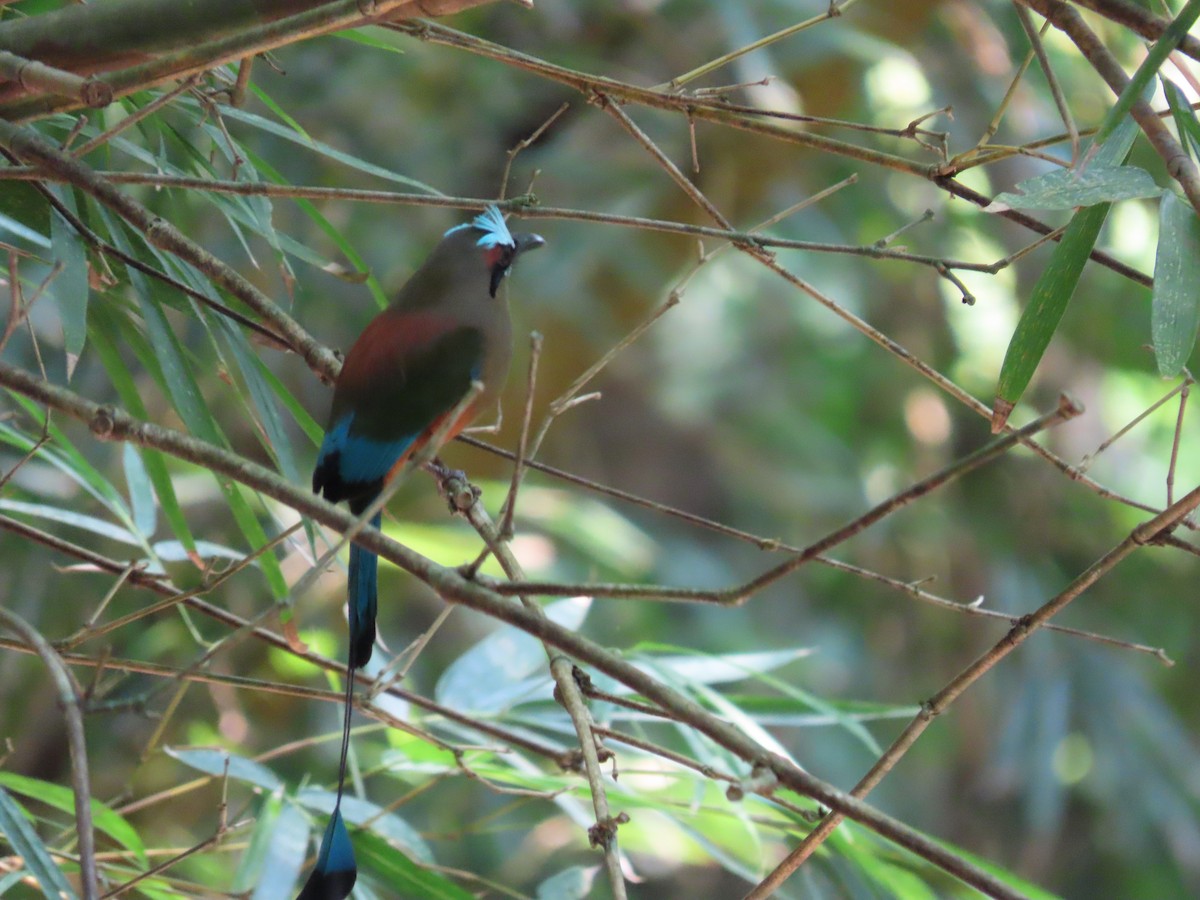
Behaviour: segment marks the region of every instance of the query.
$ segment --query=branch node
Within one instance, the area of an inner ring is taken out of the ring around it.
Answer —
[[[81,98],[86,106],[93,108],[103,108],[113,102],[113,89],[109,84],[99,79],[92,77],[84,81],[81,92]]]
[[[110,406],[101,406],[96,410],[89,423],[89,427],[94,436],[100,440],[108,440],[112,438],[116,429],[116,410]]]
[[[629,822],[630,818],[627,813],[622,812],[614,816],[610,816],[597,822],[588,829],[588,836],[590,846],[607,850],[616,835],[618,827]]]

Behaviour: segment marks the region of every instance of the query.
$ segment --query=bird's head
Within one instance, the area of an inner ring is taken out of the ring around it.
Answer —
[[[546,242],[540,235],[529,233],[510,233],[502,214],[496,206],[490,204],[484,211],[469,222],[451,228],[445,234],[446,239],[458,235],[464,235],[475,240],[469,242],[480,256],[489,280],[489,294],[494,297],[503,279],[509,272],[517,256],[526,251],[542,246]]]

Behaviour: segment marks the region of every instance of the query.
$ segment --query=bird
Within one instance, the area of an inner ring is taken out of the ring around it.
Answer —
[[[361,518],[404,464],[417,453],[436,454],[439,444],[453,438],[481,412],[496,406],[510,364],[512,339],[507,302],[500,288],[518,256],[546,243],[539,234],[511,232],[498,207],[493,204],[469,221],[450,228],[390,304],[369,323],[347,353],[336,380],[328,424],[313,473],[312,489],[332,503],[347,501],[351,512]],[[313,870],[297,900],[344,900],[358,877],[352,845],[340,811],[346,769],[354,673],[370,660],[376,637],[377,555],[351,543],[348,580],[349,651],[345,710],[336,799]],[[380,511],[370,518],[371,527],[381,527]],[[476,382],[483,385],[466,404]]]

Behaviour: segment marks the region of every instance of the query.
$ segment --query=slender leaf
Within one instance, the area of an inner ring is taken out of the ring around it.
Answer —
[[[376,26],[365,26],[365,27],[335,32],[332,36],[344,40],[350,41],[387,52],[404,55],[405,51],[388,40],[393,34],[383,30]]]
[[[1186,5],[1162,33],[1123,90],[1114,105],[1109,111],[1096,134],[1095,143],[1100,144],[1116,133],[1137,99],[1146,95],[1152,87],[1152,80],[1169,55],[1189,31],[1200,15],[1200,0],[1188,0]]]
[[[1076,211],[1032,291],[1031,296],[1012,337],[1003,362],[998,382],[992,426],[998,432],[1007,420],[1008,415],[1025,391],[1066,310],[1112,204],[1101,203]],[[1091,166],[1117,166],[1125,159],[1138,133],[1138,125],[1131,119],[1126,119],[1095,153]]]
[[[62,322],[66,356],[66,373],[69,382],[85,344],[87,332],[87,315],[89,288],[88,263],[85,245],[73,226],[57,210],[51,213],[51,253],[62,269],[49,288],[56,301]],[[67,188],[55,187],[51,189],[68,210],[75,213],[75,204],[72,192]]]
[[[382,838],[368,831],[356,833],[353,838],[357,856],[363,869],[369,869],[387,888],[386,896],[420,898],[424,900],[471,900],[475,895],[461,888],[438,873],[421,867]]]
[[[124,523],[132,527],[131,516],[122,495],[103,474],[84,457],[65,434],[52,421],[47,425],[45,410],[33,401],[19,394],[10,393],[14,401],[22,406],[39,429],[46,428],[51,443],[38,450],[38,457],[52,464],[78,484]],[[36,442],[30,436],[11,427],[7,422],[0,420],[0,433],[8,442],[25,450],[31,449]]]
[[[180,748],[167,746],[165,749],[168,755],[193,768],[213,776],[223,777],[227,771],[230,778],[248,783],[268,791],[279,790],[283,785],[279,778],[268,768],[259,763],[222,750],[209,748]]]
[[[10,772],[0,772],[0,785],[13,792],[36,800],[74,816],[75,811],[75,798],[73,790],[56,784]],[[145,847],[138,833],[127,820],[101,801],[93,798],[90,802],[93,826],[120,845],[135,854],[139,861],[145,864],[147,860]]]
[[[174,490],[174,486],[163,455],[158,450],[144,448],[141,458],[160,505],[171,530],[188,554],[196,553],[196,543]],[[144,420],[148,415],[138,390],[128,369],[109,339],[109,331],[102,326],[93,330],[91,337],[92,346],[101,360],[125,408],[131,415]]]
[[[72,510],[40,503],[36,503],[0,498],[0,509],[60,523],[84,530],[102,537],[141,547],[142,542],[137,534],[99,518]]]
[[[235,894],[242,894],[263,881],[263,869],[269,852],[277,821],[284,807],[283,790],[278,790],[267,795],[256,815],[249,845],[241,856],[230,891]],[[290,891],[294,884],[294,878],[286,885],[285,890]]]
[[[299,878],[312,828],[310,819],[302,810],[291,804],[286,804],[275,820],[268,846],[261,859],[258,881],[250,900],[275,900],[286,897],[294,896],[296,883]]]
[[[1012,208],[1063,210],[1089,206],[1099,203],[1159,196],[1162,191],[1148,172],[1135,166],[1104,166],[1093,164],[1081,172],[1073,169],[1056,170],[1018,183],[1015,188],[1021,193],[1002,192],[985,208],[987,212],[1000,212]]]
[[[300,136],[311,144],[313,140],[301,124],[277,103],[255,82],[250,82],[249,90],[278,118],[286,125],[290,127]]]
[[[536,672],[544,672],[546,665],[545,652],[537,639],[511,626],[502,626],[469,649],[447,667],[438,682],[435,693],[439,702],[461,711],[496,712],[507,708],[530,693],[530,682],[525,680]],[[590,598],[569,598],[545,607],[546,616],[569,629],[580,628],[591,606]],[[546,684],[549,676],[538,676],[537,684]]]
[[[292,416],[293,419],[315,447],[320,445],[324,434],[324,428],[315,421],[301,402],[292,394],[278,377],[256,354],[253,359],[259,371],[259,375],[269,386]]]
[[[586,867],[574,866],[553,875],[539,884],[536,893],[536,900],[583,900],[590,894],[599,866]]]
[[[42,840],[26,819],[26,813],[4,788],[0,786],[0,834],[4,835],[15,852],[23,861],[29,872],[37,879],[43,895],[51,900],[66,898],[73,900],[76,896],[60,870],[55,864]]]
[[[123,447],[123,465],[132,508],[134,523],[140,533],[147,538],[152,537],[156,528],[156,510],[152,485],[146,468],[138,450],[134,445],[127,443]]]
[[[663,644],[643,643],[633,648],[630,653],[639,653],[638,662],[644,660],[652,664],[655,669],[669,671],[682,680],[702,684],[717,684],[743,680],[785,665],[810,655],[815,651],[811,648],[792,648],[783,650],[725,654],[700,654],[680,653],[678,648]],[[670,651],[664,654],[651,657],[645,655],[647,650]]]
[[[208,541],[201,540],[196,542],[189,548],[179,541],[167,541],[155,542],[152,546],[158,558],[164,562],[177,562],[192,558],[205,559],[218,558],[236,560],[242,560],[245,554],[238,550]]]
[[[1161,78],[1165,95],[1184,148],[1190,158],[1200,158],[1200,122],[1183,92],[1169,79]]]
[[[242,329],[225,317],[216,317],[218,331],[223,334],[246,384],[258,416],[267,449],[275,458],[282,474],[292,482],[299,482],[301,479],[291,444],[271,390],[261,374],[261,369]]]
[[[320,211],[312,202],[298,197],[294,202],[310,219],[335,245],[358,272],[366,274],[365,281],[379,307],[384,308],[388,302],[387,296],[373,271],[357,251],[344,236]],[[264,174],[277,184],[287,184],[286,179],[263,158],[247,148],[246,154]],[[322,269],[329,272],[329,265],[324,265]]]
[[[290,129],[251,112],[233,107],[223,107],[222,114],[228,120],[238,121],[265,132],[302,146],[352,169],[403,185],[433,196],[445,196],[442,192],[424,183],[353,156],[320,141],[315,141],[305,135],[298,134]]]
[[[1178,198],[1173,191],[1166,191],[1160,201],[1159,236],[1155,265],[1151,315],[1151,333],[1154,352],[1160,374],[1164,377],[1175,377],[1181,372],[1195,345],[1200,323],[1200,221],[1190,204]]]

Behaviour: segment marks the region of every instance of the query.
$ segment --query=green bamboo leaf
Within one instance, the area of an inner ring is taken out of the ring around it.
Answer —
[[[222,107],[222,114],[225,119],[242,122],[254,128],[314,151],[323,156],[350,168],[395,183],[401,184],[432,196],[445,196],[442,192],[422,182],[361,159],[324,143],[299,134],[287,127],[245,110],[232,107]],[[194,104],[192,100],[185,101]]]
[[[258,415],[266,448],[275,458],[282,474],[292,482],[301,481],[291,444],[271,390],[261,376],[259,367],[255,363],[257,357],[253,353],[242,329],[224,317],[217,317],[217,328],[224,336],[245,382]]]
[[[1098,203],[1159,196],[1162,191],[1148,172],[1135,166],[1102,166],[1093,164],[1081,172],[1071,169],[1060,169],[1017,183],[1016,188],[1020,193],[1005,192],[998,195],[983,211],[997,213],[1012,208],[1051,210],[1064,210],[1094,205]]]
[[[216,446],[227,448],[228,444],[202,396],[178,338],[170,327],[162,310],[151,294],[147,280],[138,272],[128,268],[127,272],[134,287],[153,350],[159,364],[172,404],[186,426],[194,435]],[[240,487],[228,479],[214,474],[218,485],[240,530],[252,547],[260,547],[268,541],[265,531],[250,507]],[[288,596],[288,588],[277,558],[272,552],[259,557],[259,567],[265,576],[274,596],[278,599]],[[112,230],[113,241],[126,252],[133,252],[118,231]],[[204,313],[195,304],[191,307],[203,321]]]
[[[247,229],[260,236],[270,245],[286,278],[294,280],[296,276],[289,262],[289,257],[297,259],[323,271],[334,271],[338,267],[326,257],[286,234],[278,232],[273,226],[271,200],[264,196],[247,196],[226,194],[219,192],[202,192],[202,196],[219,211],[253,264],[259,266],[245,235]],[[246,148],[238,147],[243,162],[238,169],[238,180],[250,183],[258,183],[255,166],[266,163]],[[177,132],[172,131],[172,136],[192,158],[200,174],[215,179],[218,175],[216,171],[200,153]],[[208,132],[215,146],[226,147],[223,134],[212,125],[201,126]],[[159,165],[172,173],[196,176],[197,172],[188,172]],[[365,269],[361,259],[351,251],[350,255],[356,264]],[[319,226],[326,221],[318,214],[312,216]],[[315,210],[308,201],[296,200],[299,204]],[[334,230],[326,222],[324,229],[328,233]],[[271,174],[272,179],[279,183],[278,177]]]
[[[1152,344],[1160,375],[1169,378],[1179,375],[1195,345],[1200,322],[1200,222],[1190,204],[1178,198],[1173,191],[1166,191],[1160,201],[1159,236],[1155,263],[1151,313]]]
[[[11,242],[19,245],[23,243],[49,251],[53,245],[49,235],[51,225],[49,217],[51,208],[45,198],[30,182],[8,182],[0,193],[0,233],[7,232],[19,240]]]
[[[387,841],[370,831],[362,831],[354,834],[354,848],[362,869],[368,870],[378,878],[380,883],[387,886],[389,896],[404,897],[419,897],[425,900],[471,900],[475,895],[461,888],[438,873],[417,865],[406,855]]]
[[[311,817],[289,802],[275,818],[270,838],[257,861],[258,879],[249,900],[273,900],[294,895],[305,857],[311,829]]]
[[[133,444],[125,443],[123,449],[123,466],[132,509],[134,523],[140,533],[147,539],[152,537],[156,528],[156,510],[152,486],[147,470],[137,448]]]
[[[332,36],[339,39],[350,41],[387,52],[402,55],[406,54],[403,49],[388,40],[392,37],[391,32],[384,31],[377,26],[366,26],[366,27],[335,32]]]
[[[108,315],[98,310],[99,327],[92,329],[91,344],[109,375],[123,405],[131,415],[144,420],[148,415],[132,376],[109,339],[109,335],[117,333],[118,323],[114,321],[107,327]],[[196,544],[185,515],[176,496],[165,458],[159,451],[146,448],[142,450],[142,460],[160,506],[172,532],[190,556],[196,552]]]
[[[256,83],[252,81],[249,85],[249,90],[278,118],[286,125],[291,128],[308,143],[312,143],[313,139],[297,120],[288,113]]]
[[[163,562],[179,562],[188,559],[197,559],[204,560],[217,558],[235,560],[242,560],[245,554],[233,548],[203,540],[196,541],[192,547],[185,547],[179,540],[155,542],[152,546],[155,553]]]
[[[56,784],[10,772],[0,772],[0,785],[17,794],[32,798],[71,815],[75,814],[75,798],[73,790]],[[90,802],[93,825],[115,842],[134,853],[143,865],[147,862],[145,847],[137,831],[127,820],[101,801],[93,798]]]
[[[189,364],[184,349],[161,308],[155,300],[145,277],[134,269],[128,269],[127,273],[137,299],[150,343],[159,364],[172,405],[189,430],[198,437],[219,446],[225,445]],[[128,244],[120,249],[129,252]]]
[[[1168,57],[1200,16],[1200,0],[1188,0],[1187,4],[1164,30],[1136,71],[1101,124],[1094,139],[1096,144],[1104,143],[1111,134],[1115,134],[1139,96],[1147,98],[1152,91],[1152,80]]]
[[[355,268],[357,272],[365,274],[365,281],[379,307],[384,308],[388,303],[388,298],[373,271],[366,263],[357,251],[342,234],[319,210],[310,200],[296,198],[295,203],[310,219],[336,245],[339,250]],[[247,148],[245,152],[263,174],[277,184],[287,184],[286,179],[265,160]],[[325,271],[331,271],[330,264],[326,263],[320,267]]]
[[[85,459],[65,434],[53,423],[46,425],[45,410],[24,396],[11,394],[15,402],[22,406],[41,432],[44,427],[51,440],[38,450],[38,459],[47,462],[65,474],[107,509],[112,516],[131,532],[135,531],[131,514],[120,491],[101,473]],[[7,422],[0,421],[0,439],[25,451],[32,449],[37,441],[32,436],[17,429]]]
[[[993,410],[992,429],[994,433],[1001,430],[1029,383],[1064,314],[1112,204],[1100,203],[1077,210],[1054,249],[1050,260],[1037,281],[1012,337],[1001,368]],[[1117,166],[1124,161],[1138,133],[1138,125],[1127,117],[1092,156],[1089,168]]]
[[[238,485],[218,477],[217,481],[230,506],[235,521],[252,546],[260,546],[268,541],[265,531],[249,506],[243,491]],[[214,290],[195,270],[171,256],[151,248],[165,271],[172,273],[199,292],[212,295]],[[265,575],[275,598],[284,600],[288,595],[288,588],[277,558],[274,554],[267,554],[259,558],[257,565]],[[205,327],[213,347],[219,356],[226,371],[232,371],[216,338],[211,324],[214,312],[189,299],[189,310]],[[268,409],[274,409],[269,396],[264,395],[263,401]],[[292,468],[296,480],[300,479],[293,463]],[[245,404],[245,398],[238,392],[238,400]],[[220,439],[221,446],[226,446],[223,434]],[[263,512],[269,516],[271,512],[264,507]],[[282,446],[289,447],[285,437]],[[279,433],[284,434],[280,423]],[[257,358],[250,352],[250,358]],[[312,528],[306,524],[306,531]]]
[[[87,514],[46,504],[0,498],[0,510],[21,514],[56,522],[86,531],[104,538],[135,546],[142,546],[142,539],[132,531]]]
[[[545,652],[537,639],[511,626],[504,625],[492,632],[462,654],[447,667],[438,681],[434,692],[438,702],[455,709],[482,712],[494,712],[505,709],[529,694],[527,679],[536,672],[540,681],[545,681]],[[547,617],[565,627],[575,630],[581,627],[591,607],[590,598],[577,597],[558,601],[545,607]]]
[[[167,754],[194,769],[213,776],[222,777],[227,773],[230,778],[250,784],[269,792],[277,790],[283,786],[278,776],[267,767],[253,760],[232,754],[224,750],[208,748],[185,748],[168,746],[164,748]]]
[[[1173,82],[1166,78],[1161,78],[1166,98],[1183,145],[1190,158],[1200,157],[1200,122],[1185,95]]]
[[[305,407],[288,389],[278,377],[256,354],[253,359],[259,371],[259,375],[268,385],[291,415],[293,419],[307,437],[314,447],[320,446],[324,435],[324,428],[314,420]]]
[[[257,884],[262,880],[262,871],[275,828],[276,822],[282,810],[284,801],[282,789],[267,795],[254,818],[254,823],[249,845],[241,856],[231,887],[231,894],[244,897]],[[290,893],[294,886],[294,875],[280,893]]]
[[[584,900],[591,892],[598,867],[573,866],[546,879],[539,884],[536,891],[536,900]]]
[[[22,869],[10,872],[0,879],[0,897],[5,896],[9,890],[14,888],[23,882],[27,876],[27,872]]]
[[[87,333],[87,315],[89,286],[86,248],[78,233],[60,213],[53,211],[51,215],[51,252],[56,264],[63,267],[48,289],[57,303],[62,323],[66,356],[66,374],[69,382],[84,347]],[[50,188],[63,205],[73,214],[76,210],[72,190],[60,187]]]
[[[218,476],[218,482],[222,484],[222,489],[238,527],[253,547],[260,547],[268,543],[268,537],[259,520],[250,507],[241,485],[232,482],[228,483]],[[288,597],[289,591],[287,582],[283,575],[277,556],[272,552],[265,553],[258,558],[259,566],[265,577],[274,597],[281,600]]]
[[[74,900],[76,896],[60,870],[55,864],[45,845],[27,820],[25,811],[8,793],[4,788],[0,786],[0,830],[30,873],[37,879],[43,896],[52,900],[67,898]]]

